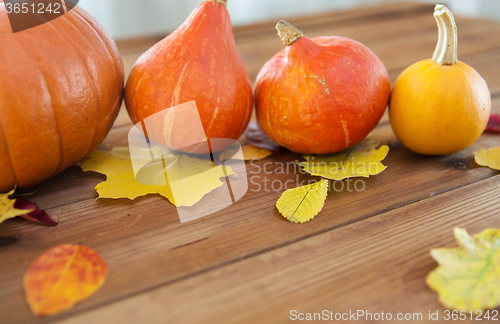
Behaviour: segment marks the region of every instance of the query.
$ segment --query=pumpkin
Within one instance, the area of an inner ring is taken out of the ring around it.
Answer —
[[[15,188],[30,188],[55,175],[84,158],[99,146],[107,134],[111,127],[121,104],[124,78],[122,60],[114,42],[104,29],[88,14],[77,7],[60,17],[45,24],[13,34],[4,3],[0,1],[0,193]]]
[[[457,60],[457,29],[452,13],[443,5],[436,5],[434,14],[439,28],[438,43],[432,59],[423,60],[412,65],[403,71],[395,82],[392,93],[389,112],[391,125],[395,134],[402,144],[414,152],[427,155],[443,155],[455,153],[466,148],[475,142],[485,129],[488,121],[491,109],[491,97],[486,83],[476,70],[464,63]]]
[[[238,139],[249,123],[253,106],[253,97],[251,83],[235,44],[231,23],[225,0],[207,0],[200,4],[180,27],[141,56],[134,66],[127,81],[125,93],[125,101],[130,117],[135,124],[142,123],[150,116],[166,113],[169,108],[194,101],[197,107],[202,126],[203,140],[213,138]],[[184,143],[194,143],[199,133],[193,122],[194,114],[183,115],[182,110],[170,110],[177,112],[172,116],[177,125],[175,129],[160,118],[148,125],[146,131],[149,138],[166,147],[190,153],[200,154],[207,153],[207,145],[184,145]],[[211,152],[220,151],[228,146],[231,141],[212,141]]]
[[[258,123],[262,130],[274,141],[292,151],[305,154],[324,154],[336,152],[347,148],[363,140],[377,125],[386,109],[390,93],[390,83],[387,70],[378,57],[364,45],[354,40],[340,36],[309,38],[304,36],[302,32],[285,21],[281,21],[275,26],[286,47],[269,60],[262,68],[257,77],[255,89],[255,99]]]

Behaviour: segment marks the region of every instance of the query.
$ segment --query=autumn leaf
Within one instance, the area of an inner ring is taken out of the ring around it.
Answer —
[[[125,147],[113,147],[111,151],[95,151],[89,157],[78,164],[84,171],[98,172],[107,176],[107,180],[97,185],[96,189],[100,198],[111,198],[115,199],[124,198],[132,199],[150,194],[159,194],[165,197],[176,206],[192,206],[213,190],[223,185],[221,178],[234,174],[230,168],[220,165],[213,167],[212,162],[204,160],[185,154],[171,154],[163,157],[158,161],[151,162],[142,174],[142,179],[151,179],[146,184],[139,182],[134,173],[130,156],[129,149]],[[166,180],[166,173],[168,173],[168,184]],[[134,150],[141,150],[141,148],[134,148]],[[149,157],[149,152],[145,155]]]
[[[254,121],[250,123],[245,132],[245,139],[251,144],[257,147],[269,150],[269,151],[274,152],[280,151],[282,148],[280,145],[270,139],[261,129],[257,122]]]
[[[54,221],[44,210],[40,210],[37,205],[23,198],[10,198],[15,190],[15,189],[10,192],[5,194],[0,194],[0,223],[10,218],[19,217],[48,226],[54,226],[58,224],[57,220]]]
[[[389,151],[389,147],[385,145],[376,150],[380,143],[367,138],[354,146],[343,151],[329,155],[315,155],[303,156],[308,161],[300,163],[304,170],[312,175],[334,180],[341,180],[353,177],[367,177],[379,174],[388,168],[381,163],[386,157]]]
[[[497,115],[493,114],[491,115],[486,128],[486,132],[493,132],[500,133],[500,115]]]
[[[275,158],[279,161],[281,161],[281,154],[282,146],[271,140],[262,130],[256,121],[250,123],[245,132],[245,139],[253,146],[271,151]]]
[[[34,314],[38,316],[42,316],[53,315],[72,308],[75,304],[86,299],[100,289],[104,283],[107,275],[107,267],[103,259],[94,251],[86,246],[65,244],[51,249],[40,256],[30,265],[24,277],[24,286],[27,302]]]
[[[323,179],[318,182],[285,191],[277,202],[276,206],[280,213],[289,221],[295,223],[304,223],[311,220],[322,210],[327,196],[329,183],[327,179]]]
[[[243,159],[246,161],[256,160],[260,160],[265,158],[273,154],[271,151],[254,146],[250,144],[249,144],[242,146]],[[235,157],[233,157],[233,152],[228,150],[225,150],[220,154],[219,159],[221,161],[225,161]]]
[[[9,197],[14,193],[15,189],[5,194],[0,194],[0,223],[1,223],[8,219],[24,215],[31,212],[35,211],[34,207],[29,209],[24,208],[16,207],[16,200]]]
[[[475,155],[475,160],[477,164],[483,166],[488,167],[495,170],[500,170],[500,147],[494,147],[496,148],[484,149],[474,153]]]
[[[246,145],[242,147],[243,154],[246,161],[255,160],[260,160],[265,158],[273,154],[274,153],[266,149],[260,148],[250,144],[251,145]]]
[[[40,210],[36,204],[23,198],[17,198],[14,206],[19,209],[25,210],[29,213],[18,216],[34,222],[36,222],[46,226],[56,226],[58,223],[57,216],[55,221],[43,210]]]
[[[454,235],[460,247],[448,249],[444,248],[431,250],[431,255],[440,265],[428,275],[426,279],[427,285],[439,294],[439,302],[447,308],[459,310],[472,311],[497,308],[500,304],[500,229],[488,229],[472,237],[468,235],[466,230],[455,228]]]

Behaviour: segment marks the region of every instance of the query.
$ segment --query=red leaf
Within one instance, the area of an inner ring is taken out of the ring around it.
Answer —
[[[55,226],[58,224],[58,220],[54,221],[44,210],[40,210],[36,204],[27,200],[23,198],[17,198],[14,206],[15,208],[25,210],[23,209],[30,210],[35,209],[34,211],[24,215],[18,216],[28,220],[40,223],[47,226]]]
[[[21,198],[16,198],[16,200],[14,206],[15,208],[23,210],[32,210],[36,211],[38,210],[38,206],[34,203],[25,199]]]
[[[245,133],[245,137],[248,142],[253,145],[257,147],[269,150],[276,154],[280,152],[282,148],[280,145],[273,141],[262,131],[257,122],[256,121],[250,123]]]
[[[500,133],[500,115],[491,114],[489,121],[486,128],[486,132],[493,132]]]
[[[277,161],[282,162],[281,155],[281,151],[275,151],[277,152],[273,152],[273,156],[275,157]]]

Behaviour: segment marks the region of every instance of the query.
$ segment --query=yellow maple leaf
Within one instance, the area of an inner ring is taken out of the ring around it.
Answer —
[[[384,171],[387,167],[380,162],[384,160],[389,152],[389,147],[385,145],[376,150],[380,143],[367,138],[361,142],[352,147],[340,152],[328,155],[315,155],[303,156],[308,161],[300,163],[304,170],[312,175],[334,180],[341,180],[353,177],[367,177],[379,174]]]
[[[329,183],[327,179],[323,179],[318,182],[300,187],[291,189],[285,191],[277,202],[276,206],[280,213],[289,221],[295,223],[304,223],[311,220],[322,210],[327,196]]]
[[[497,308],[500,304],[500,229],[488,229],[472,237],[463,229],[455,228],[454,235],[459,244],[458,248],[448,249],[444,248],[431,250],[431,255],[440,265],[428,275],[426,279],[427,285],[439,294],[439,300],[442,305],[451,309],[470,311]]]
[[[35,210],[32,209],[30,210],[23,210],[15,208],[14,205],[16,201],[15,199],[10,199],[9,196],[10,196],[14,193],[15,189],[5,194],[0,194],[0,223],[1,223],[8,219],[27,214]]]
[[[96,189],[100,198],[127,198],[132,200],[138,197],[150,194],[159,194],[167,198],[177,207],[184,206],[191,207],[213,190],[223,185],[221,178],[234,174],[230,168],[219,165],[214,167],[211,161],[204,160],[185,154],[171,154],[163,156],[159,161],[149,163],[141,172],[141,183],[137,180],[133,168],[128,147],[113,147],[111,151],[95,151],[89,157],[77,164],[85,171],[91,171],[101,173],[107,176],[107,180],[97,185]],[[148,154],[140,154],[137,156],[148,156]],[[134,148],[134,150],[141,150],[141,148]]]
[[[239,159],[241,160],[242,158],[246,161],[256,160],[260,160],[266,158],[274,153],[269,150],[261,148],[248,144],[241,147],[243,156],[239,155],[234,156],[235,151],[231,150],[225,150],[221,153],[219,157],[219,161],[223,161],[228,160],[232,158]]]
[[[265,158],[273,154],[270,150],[265,149],[254,146],[254,145],[249,144],[243,146],[242,149],[245,161],[256,160],[260,160]]]
[[[475,152],[475,160],[477,164],[483,166],[488,167],[495,170],[500,170],[500,147],[495,147],[487,150],[485,149],[480,150],[479,152]]]

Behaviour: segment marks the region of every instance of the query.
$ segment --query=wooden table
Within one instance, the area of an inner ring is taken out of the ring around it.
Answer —
[[[367,180],[364,192],[334,192],[328,197],[323,211],[311,222],[300,225],[289,223],[276,211],[275,204],[282,192],[257,191],[254,183],[242,200],[222,211],[198,220],[181,224],[174,206],[160,196],[149,196],[134,200],[97,200],[94,186],[106,178],[102,175],[82,172],[78,167],[73,167],[38,187],[30,199],[61,221],[56,228],[48,228],[19,219],[9,220],[0,225],[0,323],[6,323],[165,323],[280,323],[290,321],[290,311],[307,312],[332,311],[336,313],[363,310],[373,313],[422,313],[425,320],[430,312],[444,311],[437,301],[437,295],[426,286],[425,277],[437,265],[428,252],[433,248],[456,246],[453,236],[453,227],[466,228],[472,235],[490,227],[500,227],[500,175],[493,170],[477,166],[473,160],[473,152],[479,146],[487,148],[500,145],[500,135],[484,133],[473,147],[453,155],[441,157],[427,157],[414,154],[398,143],[385,116],[372,136],[390,146],[391,150],[385,164],[389,167],[384,173]],[[432,6],[406,3],[373,7],[288,20],[309,36],[340,35],[357,39],[373,50],[387,66],[392,82],[404,68],[417,61],[431,57],[437,40],[437,29]],[[24,301],[22,278],[29,264],[44,251],[62,243],[82,243],[96,250],[108,263],[109,275],[103,288],[90,298],[68,311],[50,318],[36,319]],[[493,112],[500,113],[500,23],[457,17],[459,36],[459,59],[476,68],[488,83],[493,97]],[[274,22],[234,28],[237,44],[252,80],[264,62],[283,47],[274,29]],[[119,43],[128,72],[139,55],[160,38],[151,38]],[[105,143],[126,146],[126,135],[131,126],[126,112],[122,112]],[[297,178],[295,174],[260,174],[253,180],[262,185],[265,178],[284,181]],[[249,174],[255,172],[267,162],[267,170],[274,170],[276,160],[272,156],[253,165],[247,164]],[[298,154],[285,153],[284,162],[298,160]],[[298,179],[312,179],[300,174]]]

